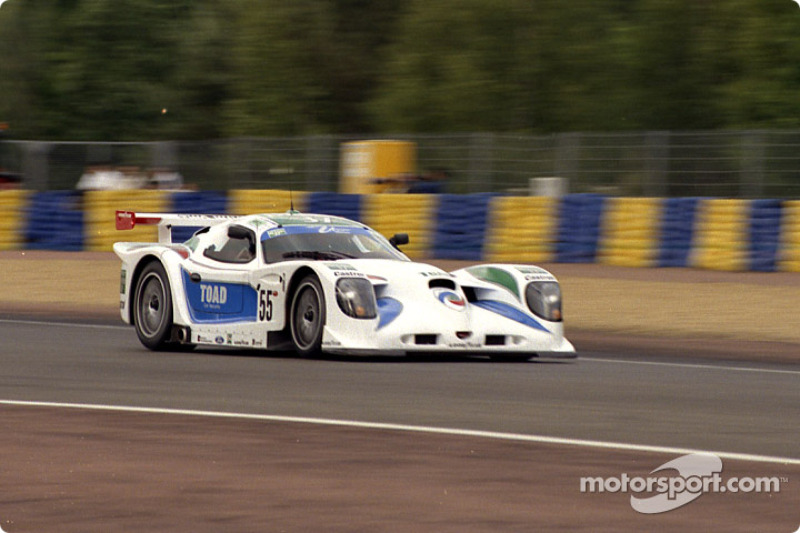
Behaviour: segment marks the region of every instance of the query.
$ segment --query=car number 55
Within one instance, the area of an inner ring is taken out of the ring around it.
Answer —
[[[259,321],[271,321],[273,314],[273,303],[271,298],[274,293],[270,290],[261,289],[259,292],[259,310],[258,315]]]

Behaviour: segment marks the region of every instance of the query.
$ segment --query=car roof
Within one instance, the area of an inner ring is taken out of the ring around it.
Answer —
[[[258,231],[291,226],[317,226],[319,227],[328,226],[366,228],[364,224],[345,218],[332,215],[318,214],[309,214],[296,211],[288,211],[284,213],[258,214],[244,216],[233,223],[241,224],[249,226]]]

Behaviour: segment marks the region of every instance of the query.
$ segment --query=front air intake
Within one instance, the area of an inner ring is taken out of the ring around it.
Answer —
[[[490,346],[502,346],[506,344],[506,340],[504,335],[486,335],[485,345]]]
[[[420,345],[433,345],[437,344],[437,334],[416,334],[414,338],[415,338],[415,344]]]
[[[430,280],[428,284],[430,289],[437,288],[444,288],[452,290],[456,290],[456,285],[454,281],[450,279],[440,278],[435,278]]]

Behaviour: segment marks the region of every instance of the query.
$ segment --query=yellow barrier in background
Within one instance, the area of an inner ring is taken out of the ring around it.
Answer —
[[[554,259],[554,247],[557,231],[558,199],[549,197],[496,197],[491,200],[490,207],[491,218],[489,226],[485,253],[488,262],[548,262]]]
[[[402,248],[403,252],[411,258],[419,258],[428,257],[433,234],[437,196],[433,195],[421,194],[409,195],[391,194],[379,195],[366,195],[362,206],[363,222],[388,238],[397,233],[408,233],[411,242]]]
[[[615,198],[607,198],[602,220],[598,256],[598,262],[610,265],[630,267],[653,267],[657,261],[659,240],[659,222],[661,218],[661,200],[654,198]]]
[[[415,172],[416,162],[416,144],[408,141],[382,140],[358,141],[342,143],[341,148],[341,165],[339,185],[339,192],[354,194],[368,194],[388,192],[399,185],[391,183],[391,179],[397,179]]]
[[[784,202],[783,207],[781,230],[781,240],[778,261],[778,270],[793,272],[800,272],[800,201],[795,200]]]
[[[706,199],[699,202],[698,207],[695,237],[689,264],[694,267],[716,270],[739,271],[747,269],[747,246],[748,238],[747,231],[749,202],[745,200],[715,199]]]
[[[304,211],[307,192],[292,192],[284,190],[231,190],[229,194],[229,205],[228,212],[233,215],[244,215],[268,213],[283,213],[289,210],[293,201],[295,210]]]
[[[25,213],[29,192],[22,190],[7,190],[5,191],[0,191],[0,250],[14,250],[20,248],[24,240],[23,232],[26,218]]]
[[[110,251],[114,243],[119,241],[132,242],[158,242],[157,226],[138,226],[128,231],[116,231],[115,220],[117,210],[125,210],[141,212],[165,212],[169,207],[169,194],[161,191],[153,190],[125,190],[123,191],[87,191],[84,196],[84,214],[85,248],[92,251]]]

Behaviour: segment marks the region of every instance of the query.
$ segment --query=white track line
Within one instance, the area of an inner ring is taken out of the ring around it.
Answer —
[[[53,327],[66,327],[81,328],[104,329],[114,329],[127,330],[130,326],[120,325],[81,323],[57,322],[30,320],[6,319],[0,319],[0,324],[7,324],[30,325]]]
[[[499,432],[385,423],[377,423],[347,420],[255,414],[247,414],[227,412],[123,406],[31,401],[0,400],[1,405],[80,409],[89,410],[207,417],[338,426],[377,430],[386,430],[470,437],[560,445],[575,446],[622,451],[630,451],[679,455],[694,453],[712,453],[723,459],[800,466],[800,459],[730,452],[713,451],[661,446],[653,446],[623,443]]]
[[[678,368],[721,370],[726,371],[768,373],[796,375],[800,375],[800,370],[790,370],[759,368],[754,367],[732,366],[727,366],[723,364],[714,365],[710,364],[681,363],[649,361],[639,361],[627,359],[614,359],[598,358],[588,356],[580,358],[582,361],[591,362],[638,365],[659,366]]]

